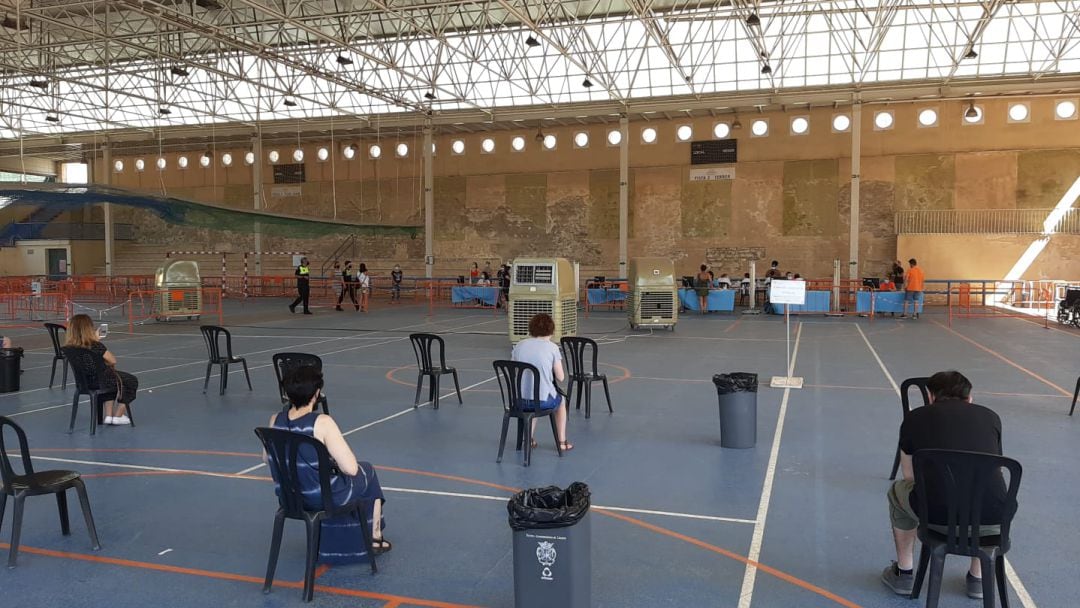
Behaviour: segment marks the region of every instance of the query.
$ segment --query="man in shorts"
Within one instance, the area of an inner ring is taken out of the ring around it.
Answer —
[[[891,523],[896,551],[896,560],[882,572],[882,582],[898,595],[910,595],[913,587],[914,550],[920,518],[911,505],[919,503],[913,492],[915,488],[912,454],[923,449],[942,449],[978,452],[1001,455],[1001,421],[997,414],[983,406],[971,403],[971,382],[958,371],[937,372],[926,382],[931,404],[914,409],[905,418],[900,429],[901,470],[903,477],[893,483],[887,493]],[[981,563],[973,557],[966,581],[967,595],[975,599],[982,598]],[[1001,520],[997,507],[990,508],[989,503],[1000,504],[1006,494],[1003,482],[999,488],[990,490],[984,512],[985,521]],[[940,513],[946,507],[934,496],[927,496],[930,513]],[[982,526],[979,533],[984,536],[1000,534],[999,526]]]
[[[911,302],[912,306],[913,317],[918,320],[924,297],[924,285],[925,277],[921,268],[917,266],[917,261],[914,257],[908,260],[910,268],[904,283],[905,292],[902,316],[899,318],[906,318],[908,303]]]

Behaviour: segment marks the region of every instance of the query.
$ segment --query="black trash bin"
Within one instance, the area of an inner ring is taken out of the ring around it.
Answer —
[[[574,482],[566,490],[553,486],[525,490],[514,495],[508,503],[509,522],[513,532],[513,548],[515,608],[589,608],[591,604],[591,533],[589,516],[590,492],[586,483]]]
[[[20,391],[20,365],[23,354],[23,348],[2,348],[0,351],[0,393],[5,393]]]
[[[753,448],[756,444],[756,402],[758,383],[758,376],[754,373],[737,372],[728,374],[717,374],[712,377],[718,392],[721,429],[721,447],[730,448]]]

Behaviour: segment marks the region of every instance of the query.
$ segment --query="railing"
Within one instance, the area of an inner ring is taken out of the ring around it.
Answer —
[[[994,209],[972,210],[908,210],[897,212],[895,216],[895,229],[897,234],[1041,234],[1045,232],[1080,234],[1080,208],[1064,210],[1055,226],[1046,225],[1052,214],[1057,216],[1053,209]]]

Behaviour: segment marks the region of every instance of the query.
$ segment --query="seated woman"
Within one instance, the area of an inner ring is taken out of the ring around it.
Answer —
[[[77,314],[72,317],[67,328],[65,346],[73,346],[88,349],[102,356],[107,367],[104,378],[100,379],[100,387],[107,392],[115,393],[115,403],[111,400],[103,404],[105,425],[130,425],[131,421],[127,414],[127,405],[133,402],[137,397],[138,380],[134,375],[116,369],[117,359],[101,341],[90,317],[85,314]]]
[[[572,450],[574,446],[566,440],[567,406],[565,401],[557,391],[553,381],[562,382],[565,378],[559,346],[550,341],[556,327],[551,316],[543,312],[532,317],[529,323],[529,333],[531,337],[521,341],[514,347],[511,360],[532,364],[539,372],[539,395],[541,402],[537,408],[542,411],[556,409],[555,418],[560,447],[564,451]],[[534,398],[533,377],[530,373],[522,377],[522,397],[530,400]],[[536,448],[538,444],[534,439],[530,445]],[[534,433],[537,419],[532,420]]]
[[[314,409],[324,383],[321,371],[309,366],[298,368],[286,377],[282,383],[291,406],[270,418],[270,427],[295,432],[312,437],[324,444],[337,469],[331,476],[332,501],[336,505],[343,505],[357,498],[363,498],[367,505],[366,522],[362,522],[353,514],[346,514],[322,521],[319,561],[323,563],[346,564],[366,559],[367,555],[361,525],[369,526],[375,555],[389,551],[393,545],[383,537],[382,507],[385,499],[373,466],[367,462],[358,462],[336,423],[329,415],[321,414]],[[316,499],[308,508],[320,509],[318,460],[313,453],[305,457],[303,450],[298,463],[299,474],[304,481],[302,490],[305,496],[315,492]]]

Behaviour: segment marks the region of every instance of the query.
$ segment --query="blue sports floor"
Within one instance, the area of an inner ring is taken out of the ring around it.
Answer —
[[[135,428],[105,427],[92,438],[85,406],[73,435],[66,434],[72,387],[47,389],[51,352],[44,330],[17,330],[12,335],[27,350],[22,392],[0,395],[0,411],[27,429],[37,468],[72,468],[85,476],[103,549],[93,553],[72,496],[72,535],[61,537],[53,499],[28,498],[18,568],[0,570],[0,607],[300,606],[304,535],[300,522],[288,523],[273,593],[260,593],[276,502],[253,430],[280,409],[270,357],[276,351],[305,351],[323,356],[332,413],[359,457],[375,464],[388,498],[386,536],[394,545],[373,576],[365,565],[321,569],[314,601],[321,606],[382,607],[513,606],[511,537],[504,503],[513,489],[585,481],[593,492],[593,606],[844,607],[890,608],[922,605],[890,594],[878,577],[893,556],[885,497],[901,411],[895,386],[908,377],[957,368],[974,381],[976,401],[997,411],[1003,420],[1005,452],[1025,465],[1010,559],[1013,606],[1050,608],[1076,605],[1080,587],[1073,553],[1080,544],[1076,515],[1080,499],[1080,418],[1065,415],[1080,366],[1080,334],[1012,319],[964,320],[949,329],[935,313],[916,320],[801,317],[792,324],[796,375],[805,378],[804,390],[768,389],[767,378],[785,371],[784,326],[776,317],[684,316],[674,332],[629,333],[622,312],[591,312],[580,332],[600,341],[602,366],[611,379],[615,413],[609,416],[597,385],[592,419],[572,411],[568,428],[575,450],[558,459],[549,433],[542,431],[529,469],[512,450],[495,464],[502,408],[490,361],[509,356],[505,317],[484,311],[383,306],[366,315],[317,307],[315,316],[289,315],[283,301],[265,300],[226,307],[236,352],[248,358],[255,390],[249,392],[236,365],[225,397],[218,396],[216,375],[206,396],[201,389],[207,354],[195,322],[143,325],[132,335],[114,317],[107,343],[125,369],[141,379]],[[761,376],[757,448],[721,450],[713,372],[754,371]],[[447,340],[449,364],[460,369],[465,405],[459,406],[444,382],[441,408],[413,408],[415,361],[407,336],[412,331],[440,332]],[[964,559],[949,559],[941,607],[981,606],[963,595]],[[10,537],[10,514],[0,530],[3,543]]]

